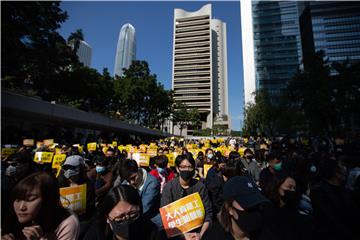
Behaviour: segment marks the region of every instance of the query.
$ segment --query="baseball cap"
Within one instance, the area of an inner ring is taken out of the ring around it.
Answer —
[[[70,165],[76,167],[80,165],[81,164],[85,165],[85,161],[84,160],[81,156],[77,155],[71,155],[73,156],[68,156],[65,161],[63,165]]]
[[[257,185],[252,181],[248,178],[243,176],[235,176],[227,181],[224,185],[223,192],[223,196],[225,200],[233,199],[239,203],[244,209],[248,209],[257,205],[264,202],[269,202],[269,200],[262,195]]]

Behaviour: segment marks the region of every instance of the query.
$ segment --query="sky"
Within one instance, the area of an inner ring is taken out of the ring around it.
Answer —
[[[112,76],[114,71],[115,55],[119,32],[123,24],[130,23],[134,26],[136,33],[136,60],[144,60],[148,62],[151,73],[156,74],[158,81],[164,85],[165,89],[171,89],[173,37],[173,17],[175,8],[180,8],[190,12],[199,10],[204,4],[212,3],[212,16],[226,23],[227,31],[228,81],[228,91],[229,111],[231,118],[231,128],[234,130],[240,130],[243,111],[243,71],[241,41],[240,1],[217,1],[213,2],[209,1],[132,1],[112,1],[108,2],[92,1],[62,1],[60,7],[67,12],[69,17],[62,25],[59,31],[62,36],[67,39],[71,32],[75,32],[78,29],[82,29],[84,35],[84,39],[92,48],[92,60],[91,67],[97,69],[101,74],[104,67],[108,69]]]

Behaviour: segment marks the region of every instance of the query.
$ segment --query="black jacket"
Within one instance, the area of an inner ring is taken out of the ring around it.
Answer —
[[[154,223],[147,219],[140,217],[136,222],[132,223],[129,227],[129,240],[161,240],[166,239],[165,233],[159,231],[157,227]],[[114,235],[110,227],[106,222],[106,220],[97,218],[93,221],[86,234],[82,239],[87,240],[110,240],[114,239]]]
[[[323,180],[312,188],[310,196],[314,212],[314,217],[316,221],[316,230],[317,236],[323,239],[360,239],[358,220],[360,213],[359,209],[349,192],[343,186],[334,186]]]
[[[224,181],[221,175],[216,171],[214,167],[211,167],[209,170],[205,181],[205,185],[208,190],[209,197],[211,201],[213,208],[213,214],[214,216],[220,211],[224,201],[223,200],[223,189]]]
[[[188,195],[198,192],[200,196],[204,206],[205,210],[205,217],[204,222],[212,222],[212,207],[208,194],[208,192],[204,184],[197,180],[196,179],[192,179],[190,183],[190,187],[187,189],[183,189],[180,184],[180,181],[179,177],[177,177],[165,184],[162,194],[161,199],[161,207],[162,207],[182,198]]]

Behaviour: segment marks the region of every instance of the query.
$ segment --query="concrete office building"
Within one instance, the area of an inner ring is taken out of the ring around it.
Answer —
[[[213,128],[214,124],[230,125],[228,114],[227,73],[226,32],[226,24],[216,19],[212,19],[211,10],[211,4],[207,4],[197,11],[193,12],[188,12],[182,9],[174,9],[174,16],[173,45],[173,60],[172,87],[174,91],[174,99],[183,102],[190,108],[196,108],[200,112],[202,124],[201,128]],[[194,132],[191,126],[183,132],[186,135],[190,135]],[[175,125],[175,135],[180,133]]]
[[[136,58],[136,45],[135,28],[129,23],[123,25],[120,31],[118,41],[115,59],[114,75],[123,76],[123,68],[128,68],[131,64]]]
[[[89,67],[91,66],[92,56],[92,49],[90,45],[86,42],[82,40],[80,40],[79,45],[79,47],[76,53],[80,62],[84,64],[85,66]],[[74,43],[73,41],[69,44],[72,49],[74,49]]]

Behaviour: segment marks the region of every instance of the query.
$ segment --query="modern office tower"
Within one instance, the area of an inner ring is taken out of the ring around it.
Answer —
[[[114,75],[123,76],[123,68],[128,68],[131,64],[136,58],[136,47],[135,28],[129,23],[123,25],[120,31],[118,41],[115,60]]]
[[[328,60],[330,64],[334,62],[341,62],[348,59],[350,63],[360,62],[360,3],[355,1],[353,2],[346,1],[328,2],[318,2],[313,1],[309,2],[304,2],[304,10],[300,18],[301,34],[302,38],[304,61],[305,69],[311,62],[311,55],[320,50],[325,51],[325,56]]]
[[[89,67],[91,66],[92,56],[92,49],[90,45],[86,42],[82,40],[80,40],[78,49],[76,53],[80,62],[84,64],[85,66]],[[72,49],[74,49],[74,43],[73,41],[69,43],[69,44]]]
[[[276,101],[276,96],[286,87],[286,83],[292,78],[301,64],[302,58],[301,37],[299,23],[299,9],[296,1],[252,1],[252,8],[253,32],[255,68],[256,89],[266,89],[274,101]],[[244,69],[249,66],[244,65]]]
[[[184,103],[190,108],[196,108],[200,112],[202,124],[202,128],[213,128],[214,124],[230,124],[228,115],[227,72],[226,33],[226,25],[219,20],[211,19],[211,4],[207,4],[197,11],[193,12],[188,12],[182,9],[174,9],[173,55],[173,63],[172,86],[174,93],[174,99]],[[185,135],[191,135],[193,132],[191,125],[186,131]],[[175,133],[179,132],[175,128]]]

